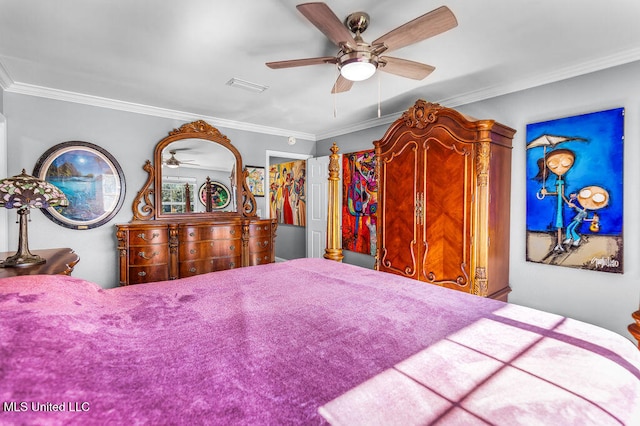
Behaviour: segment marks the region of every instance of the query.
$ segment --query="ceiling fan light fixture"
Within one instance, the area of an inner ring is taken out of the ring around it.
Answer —
[[[350,62],[341,66],[340,71],[341,75],[345,78],[352,81],[363,81],[369,78],[374,74],[376,70],[376,66],[370,62],[366,62],[354,61],[355,62]]]
[[[339,63],[338,62],[341,75],[346,79],[352,81],[362,81],[366,80],[375,74],[378,64],[377,57],[373,56],[368,52],[364,51],[354,51],[341,55]]]

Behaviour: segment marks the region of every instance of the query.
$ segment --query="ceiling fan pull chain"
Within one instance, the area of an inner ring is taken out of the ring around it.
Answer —
[[[382,117],[381,116],[381,77],[379,72],[378,74],[378,118]]]
[[[336,69],[336,82],[334,86],[334,90],[332,90],[333,98],[333,116],[335,120],[337,117],[337,90],[335,90],[337,87],[337,78],[339,77],[340,73],[340,72],[337,66]]]

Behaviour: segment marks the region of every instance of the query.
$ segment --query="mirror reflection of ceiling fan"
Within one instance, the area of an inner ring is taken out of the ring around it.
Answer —
[[[163,161],[163,165],[165,165],[170,168],[177,168],[184,164],[193,165],[193,166],[198,165],[193,162],[196,160],[178,160],[175,155],[178,150],[185,150],[189,148],[184,148],[182,149],[177,149],[169,151],[170,155],[170,157],[164,160]]]
[[[341,49],[335,57],[328,56],[266,63],[268,67],[275,69],[322,64],[336,64],[341,73],[332,89],[332,93],[349,91],[355,81],[363,81],[370,77],[378,70],[408,78],[422,80],[434,71],[435,67],[414,61],[381,55],[384,53],[410,45],[457,27],[457,20],[449,8],[443,6],[404,24],[380,37],[369,44],[362,39],[361,35],[369,26],[369,15],[363,12],[352,13],[346,19],[344,24],[324,2],[314,2],[297,5],[297,9],[328,38]]]

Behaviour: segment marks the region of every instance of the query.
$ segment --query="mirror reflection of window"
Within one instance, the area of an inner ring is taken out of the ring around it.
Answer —
[[[195,211],[194,195],[196,190],[196,179],[189,177],[163,177],[162,186],[162,209],[163,213],[187,213],[186,200],[186,185],[189,185],[190,199],[190,211]]]

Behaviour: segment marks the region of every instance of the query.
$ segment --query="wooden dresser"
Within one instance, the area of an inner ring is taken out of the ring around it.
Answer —
[[[509,239],[511,160],[512,139],[516,131],[492,120],[474,120],[448,108],[420,100],[391,125],[381,140],[374,142],[379,178],[378,207],[378,240],[376,260],[376,269],[409,277],[418,280],[478,295],[506,301],[509,291]]]
[[[211,272],[274,262],[277,220],[257,218],[256,200],[246,184],[247,172],[243,167],[241,155],[228,138],[204,121],[199,120],[174,129],[155,146],[153,163],[147,160],[143,168],[148,174],[147,180],[135,199],[132,207],[133,219],[130,223],[116,225],[119,259],[119,284],[126,285],[176,279]],[[214,194],[212,181],[216,188]]]
[[[206,221],[139,222],[117,225],[117,236],[120,261],[120,285],[125,285],[181,278],[216,271],[275,262],[275,220],[269,220],[232,218]]]

